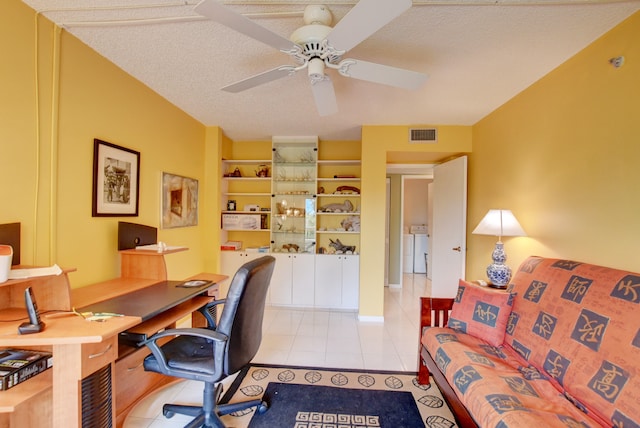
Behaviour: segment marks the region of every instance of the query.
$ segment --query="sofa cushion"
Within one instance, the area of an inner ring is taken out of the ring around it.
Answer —
[[[448,322],[448,327],[471,335],[484,340],[490,344],[495,346],[502,345],[508,320],[512,308],[513,294],[508,292],[476,285],[460,279],[457,293]]]
[[[588,427],[599,427],[596,423],[577,408],[568,400],[536,369],[525,365],[521,357],[508,348],[491,346],[482,340],[449,328],[434,327],[425,329],[421,341],[445,376],[455,392],[480,427],[519,428],[543,427],[547,428]]]
[[[529,257],[514,275],[509,290],[517,293],[504,341],[530,364],[554,381],[557,388],[586,409],[606,426],[640,426],[640,316],[640,275],[610,268],[564,260]]]

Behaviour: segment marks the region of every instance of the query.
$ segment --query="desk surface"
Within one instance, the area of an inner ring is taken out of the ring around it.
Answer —
[[[160,281],[152,285],[131,292],[125,295],[119,296],[80,308],[78,311],[83,312],[106,312],[138,317],[145,321],[155,316],[196,296],[204,293],[210,288],[216,285],[215,281],[206,280],[205,284],[193,287],[184,287],[185,281]]]

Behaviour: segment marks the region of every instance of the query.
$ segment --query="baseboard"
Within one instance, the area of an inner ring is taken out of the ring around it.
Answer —
[[[358,315],[358,320],[362,322],[371,322],[384,323],[384,316],[366,316]]]

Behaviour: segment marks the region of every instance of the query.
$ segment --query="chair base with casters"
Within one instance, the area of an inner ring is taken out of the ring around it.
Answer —
[[[167,418],[171,418],[177,413],[195,417],[185,428],[208,427],[226,427],[219,417],[232,413],[250,408],[255,407],[258,414],[263,414],[268,410],[268,406],[266,402],[261,400],[255,400],[226,404],[218,404],[222,393],[222,385],[218,384],[214,386],[206,383],[205,387],[203,401],[203,406],[195,406],[175,404],[167,404],[163,405],[163,415]],[[213,403],[213,411],[209,411],[207,403]]]
[[[223,389],[221,381],[249,364],[259,348],[262,335],[262,323],[267,291],[276,259],[270,256],[264,256],[243,265],[234,276],[225,299],[212,302],[199,310],[208,321],[208,328],[186,328],[165,330],[156,334],[143,343],[151,349],[151,354],[144,359],[145,370],[176,377],[204,382],[203,402],[202,406],[167,404],[163,405],[163,415],[168,418],[177,413],[195,417],[185,428],[206,427],[225,427],[220,416],[255,407],[258,414],[266,412],[268,408],[267,402],[256,400],[234,403],[220,403]],[[219,321],[216,320],[216,305],[224,305]],[[161,345],[160,338],[173,337],[173,339]]]

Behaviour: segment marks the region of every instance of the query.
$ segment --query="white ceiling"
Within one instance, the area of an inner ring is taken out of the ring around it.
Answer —
[[[305,71],[236,94],[220,91],[221,87],[280,65],[294,65],[288,56],[270,47],[199,16],[193,10],[198,0],[23,0],[188,114],[208,126],[220,126],[232,140],[270,139],[274,135],[317,135],[323,140],[360,139],[361,125],[389,124],[412,125],[472,125],[586,46],[640,8],[640,1],[569,0],[561,4],[553,0],[505,1],[462,0],[414,1],[411,9],[350,51],[346,56],[422,72],[430,76],[425,85],[413,92],[343,77],[329,69],[336,91],[339,113],[328,117],[318,116]],[[302,14],[305,5],[318,2],[298,0],[223,1],[230,8],[247,16],[286,38],[303,23]],[[356,1],[327,1],[336,22],[348,12]],[[266,17],[264,12],[301,12],[285,17]],[[609,52],[602,62],[625,52]]]

